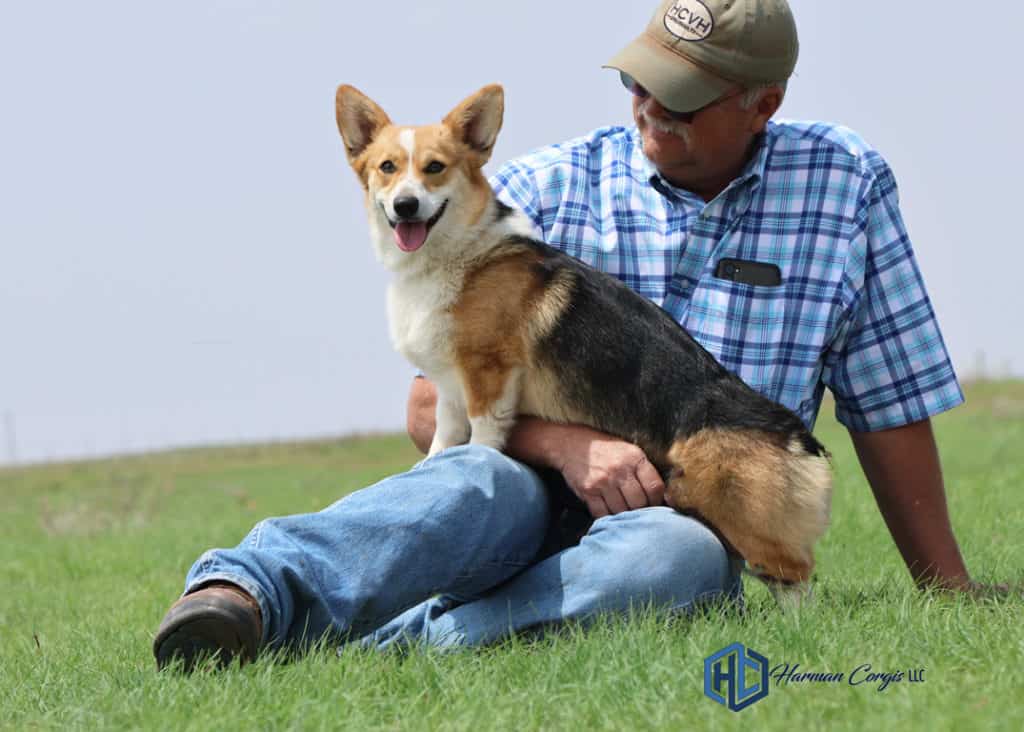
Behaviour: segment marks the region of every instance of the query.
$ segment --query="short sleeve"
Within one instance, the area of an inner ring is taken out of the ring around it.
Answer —
[[[534,225],[534,235],[539,239],[544,239],[544,235],[542,221],[543,219],[538,188],[531,169],[514,160],[506,163],[491,177],[490,184],[498,199],[505,204],[521,210],[530,218]]]
[[[874,431],[907,425],[930,417],[959,405],[965,400],[955,374],[901,216],[895,179],[887,164],[875,153],[869,164],[874,174],[863,198],[843,280],[844,295],[849,304],[843,335],[833,344],[825,360],[822,379],[835,395],[837,419],[852,431]]]

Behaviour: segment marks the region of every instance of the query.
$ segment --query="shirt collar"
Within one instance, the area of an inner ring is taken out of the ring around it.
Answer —
[[[695,194],[675,186],[665,180],[643,153],[641,137],[638,128],[634,126],[631,130],[634,146],[633,158],[634,168],[640,181],[648,183],[664,196],[684,199],[695,198]],[[770,149],[770,139],[775,133],[775,124],[769,121],[765,130],[755,139],[753,152],[740,175],[725,190],[748,186],[754,191],[759,186],[766,168]]]

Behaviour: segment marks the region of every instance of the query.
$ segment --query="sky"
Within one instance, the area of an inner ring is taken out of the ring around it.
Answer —
[[[402,429],[411,369],[393,350],[387,336],[385,297],[388,275],[372,255],[360,188],[345,159],[333,116],[334,89],[352,83],[377,100],[397,123],[430,124],[483,84],[499,82],[506,88],[506,119],[488,171],[510,157],[607,125],[631,123],[629,99],[614,73],[600,66],[645,27],[657,3],[616,1],[483,3],[436,0],[428,4],[274,1],[78,2],[37,0],[0,6],[0,464],[45,461],[196,444],[292,439]],[[888,159],[899,181],[903,214],[959,376],[1024,374],[1022,236],[1014,229],[1024,160],[1019,143],[1022,3],[998,3],[998,13],[948,0],[790,0],[801,38],[800,58],[780,117],[836,121],[856,130]]]

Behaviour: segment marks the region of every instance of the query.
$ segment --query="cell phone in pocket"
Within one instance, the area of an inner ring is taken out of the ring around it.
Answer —
[[[717,278],[755,286],[776,286],[781,285],[782,281],[780,268],[774,264],[729,258],[720,259],[713,274]]]

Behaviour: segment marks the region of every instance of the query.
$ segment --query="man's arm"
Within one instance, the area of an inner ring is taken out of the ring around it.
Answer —
[[[586,505],[595,518],[628,510],[664,504],[664,485],[659,474],[638,446],[584,426],[559,424],[531,417],[521,417],[509,436],[504,452],[520,461],[538,467],[554,468],[562,474],[570,488]],[[436,388],[428,379],[420,377],[413,381],[407,407],[407,429],[411,439],[421,452],[428,452],[435,428]]]
[[[970,589],[972,585],[950,524],[938,451],[929,418],[906,426],[874,432],[849,431],[861,465],[871,487],[880,510],[910,572],[919,586],[936,585],[949,589]]]

